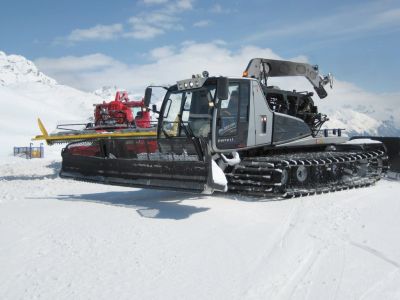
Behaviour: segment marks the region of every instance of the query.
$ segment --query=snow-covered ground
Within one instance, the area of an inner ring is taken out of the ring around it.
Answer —
[[[373,187],[281,201],[262,199],[258,201],[220,195],[208,196],[107,186],[60,179],[57,175],[60,165],[59,159],[28,160],[8,157],[0,163],[0,299],[259,299],[400,299],[400,217],[400,182],[382,181]]]

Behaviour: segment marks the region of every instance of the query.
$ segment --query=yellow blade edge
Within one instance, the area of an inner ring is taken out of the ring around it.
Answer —
[[[55,135],[39,135],[31,140],[46,140],[47,142],[56,141],[81,140],[92,139],[114,138],[123,137],[148,137],[155,136],[158,134],[154,131],[148,132],[119,132],[101,133],[87,134]]]
[[[39,128],[43,135],[44,136],[48,136],[48,133],[45,127],[40,118],[38,118],[38,124]]]
[[[49,136],[47,131],[45,127],[40,118],[37,119],[39,128],[42,134],[43,135],[38,135],[35,137],[30,140],[46,140],[47,144],[49,144],[47,137]]]
[[[155,131],[131,132],[113,132],[86,134],[55,135],[49,135],[43,123],[39,117],[38,119],[38,125],[42,135],[35,136],[32,140],[45,140],[48,145],[52,145],[54,141],[55,142],[67,142],[71,140],[76,140],[97,139],[119,137],[150,137],[158,135]]]

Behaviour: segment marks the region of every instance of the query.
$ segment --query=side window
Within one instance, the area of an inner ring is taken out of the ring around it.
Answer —
[[[167,101],[168,101],[165,108],[164,115],[163,126],[162,124],[164,135],[165,133],[169,136],[178,136],[179,134],[179,122],[178,115],[180,112],[181,106],[182,94],[176,94],[172,93]]]
[[[190,92],[186,92],[185,95],[184,99],[185,101],[184,106],[182,112],[182,120],[183,122],[187,122],[189,119],[189,114],[191,109],[192,99],[192,93]]]
[[[239,107],[239,96],[240,94],[239,83],[230,83],[229,88],[229,95],[228,99],[221,101],[220,106],[220,119],[221,125],[219,131],[219,136],[231,136],[237,134],[237,126]]]
[[[206,138],[210,132],[211,125],[210,120],[211,122],[211,112],[210,108],[209,103],[213,101],[212,92],[216,90],[213,86],[209,86],[209,89],[201,89],[193,93],[190,109],[190,114],[188,119],[188,123],[193,133],[197,137],[201,136]]]

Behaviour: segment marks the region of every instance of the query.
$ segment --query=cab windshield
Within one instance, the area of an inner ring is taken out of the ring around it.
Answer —
[[[215,85],[207,85],[199,89],[179,91],[169,91],[166,96],[166,101],[163,112],[163,117],[161,134],[166,137],[175,136],[185,136],[185,131],[183,126],[187,126],[187,128],[193,132],[194,136],[199,137],[206,137],[209,135],[211,126],[211,111],[214,103],[216,87]]]

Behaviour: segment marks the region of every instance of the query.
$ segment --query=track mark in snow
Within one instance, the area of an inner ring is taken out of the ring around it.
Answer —
[[[279,294],[277,298],[293,299],[295,293],[301,285],[305,285],[302,282],[310,272],[313,268],[323,252],[327,249],[319,249],[317,250],[311,251],[309,256],[308,257],[307,256],[305,261],[298,269],[294,271],[294,274],[290,277],[289,282],[286,286],[292,286],[290,289],[290,295],[286,297],[281,297],[282,293]],[[309,288],[309,284],[311,283],[306,283],[307,287],[306,291],[308,294]],[[285,289],[283,289],[283,293],[285,293]]]
[[[375,249],[368,246],[357,243],[353,241],[349,241],[350,244],[371,254],[385,261],[395,267],[399,269],[400,269],[400,264],[397,262],[386,257],[386,255],[379,251]]]
[[[287,237],[293,229],[295,227],[297,219],[298,219],[298,212],[300,204],[301,203],[296,203],[295,207],[293,207],[291,211],[284,224],[283,230],[282,231],[281,236],[279,240],[279,247],[282,248],[285,246]]]
[[[340,275],[337,286],[336,286],[334,299],[338,299],[337,296],[340,289],[341,284],[342,284],[344,272],[345,267],[346,263],[346,252],[345,245],[342,245],[341,249],[342,253],[341,264],[341,268]]]
[[[380,280],[373,285],[362,294],[359,299],[361,300],[364,299],[370,295],[374,292],[376,292],[385,288],[385,283],[389,282],[398,274],[399,270],[399,269],[393,270],[395,271],[390,272]]]

